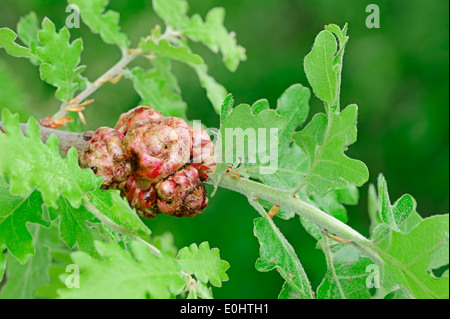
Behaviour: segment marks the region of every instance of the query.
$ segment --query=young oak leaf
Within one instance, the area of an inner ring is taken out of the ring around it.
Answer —
[[[339,97],[343,58],[345,47],[348,41],[347,30],[347,24],[342,30],[336,25],[332,24],[325,27],[326,30],[321,31],[316,37],[312,50],[305,58],[304,63],[304,67],[308,80],[312,87],[317,97],[324,101],[328,115],[332,114],[332,110],[339,110]]]
[[[50,217],[54,220],[59,217],[59,230],[61,239],[65,242],[68,247],[72,249],[76,243],[81,251],[87,252],[93,256],[97,255],[93,242],[94,242],[93,228],[88,226],[87,222],[99,222],[88,209],[90,204],[104,217],[99,220],[107,225],[112,222],[118,227],[122,227],[126,229],[137,236],[144,237],[150,234],[150,230],[142,221],[136,213],[120,195],[119,190],[107,190],[97,189],[87,193],[89,200],[89,204],[82,205],[78,208],[73,207],[63,198],[58,199],[58,208],[49,208]]]
[[[307,168],[306,157],[297,145],[292,143],[292,135],[295,129],[304,123],[308,115],[310,107],[309,108],[310,90],[299,84],[294,84],[287,89],[278,99],[276,112],[280,115],[286,118],[285,124],[280,130],[278,134],[278,161],[277,166],[274,166],[270,172],[270,168],[266,168],[269,174],[259,174],[258,166],[250,168],[250,175],[261,180],[265,184],[279,189],[288,190],[294,188],[304,176]],[[251,110],[258,113],[270,108],[268,101],[261,100],[254,103]],[[282,208],[277,216],[284,218],[289,218],[295,215]]]
[[[220,113],[220,125],[224,125],[223,124],[226,118],[230,115],[233,110],[234,104],[234,99],[232,94],[230,93],[223,99],[223,103],[221,104]]]
[[[356,186],[349,184],[345,189],[335,190],[328,192],[324,197],[314,196],[307,196],[300,192],[300,199],[308,203],[313,206],[317,207],[330,215],[347,224],[348,219],[347,210],[344,205],[356,205],[359,200],[359,192]],[[322,233],[320,227],[306,218],[300,217],[301,223],[307,232],[313,237],[319,241],[322,237]]]
[[[309,195],[323,196],[331,190],[344,188],[351,184],[360,186],[368,180],[368,169],[362,162],[349,158],[344,154],[348,146],[356,142],[357,134],[356,122],[357,118],[357,105],[351,105],[340,112],[339,103],[340,85],[344,50],[348,41],[346,25],[342,30],[337,25],[328,25],[325,30],[319,33],[311,51],[306,57],[304,63],[305,72],[315,94],[325,102],[326,114],[316,114],[308,125],[301,131],[294,134],[294,141],[308,157],[309,166],[304,177],[299,185],[295,188],[296,192],[302,191]]]
[[[36,252],[25,264],[21,264],[10,254],[7,255],[7,279],[0,291],[0,299],[31,299],[36,297],[35,292],[40,286],[48,284],[50,281],[49,270],[52,260],[51,252],[60,249],[62,243],[57,233],[54,228],[47,228],[34,224],[29,226],[30,232],[36,243]]]
[[[200,17],[195,15],[192,19],[187,16],[188,4],[185,0],[153,0],[153,6],[158,15],[166,22],[166,24],[179,32],[195,41],[201,41],[201,39],[196,39],[194,29],[184,32],[183,30],[195,26],[192,24],[196,21],[200,23],[200,27],[203,28],[203,34],[208,37],[212,36],[213,41],[216,41],[222,45],[224,57],[227,66],[232,69],[235,69],[239,63],[239,60],[235,61],[231,53],[236,48],[240,48],[232,37],[227,37],[228,33],[223,25],[217,26],[210,26],[204,25]],[[190,53],[186,41],[182,41],[182,45],[189,54],[189,60],[193,60],[189,64],[197,74],[200,81],[201,86],[206,90],[208,99],[210,100],[216,112],[219,113],[222,102],[228,93],[225,87],[219,83],[208,73],[208,69],[203,60],[200,62],[200,57],[194,54]],[[207,41],[213,51],[218,52],[219,47],[210,41]],[[225,38],[221,41],[216,38],[219,32]],[[187,56],[184,52],[181,59],[177,59],[185,61]],[[210,36],[208,33],[218,33]],[[198,30],[200,36],[202,31]],[[162,40],[168,43],[170,43],[166,40]],[[220,10],[216,11],[220,14]],[[181,54],[181,48],[179,48],[180,53]]]
[[[10,189],[11,193],[25,196],[37,188],[41,193],[44,203],[52,207],[57,207],[57,199],[62,195],[75,208],[80,207],[81,203],[86,200],[86,192],[97,188],[96,178],[91,170],[81,169],[78,164],[78,156],[75,149],[71,148],[64,159],[60,156],[57,137],[52,134],[45,144],[41,141],[38,122],[31,117],[27,124],[27,136],[22,135],[19,125],[19,119],[17,115],[13,115],[5,108],[3,114],[3,123],[6,134],[0,134],[0,174],[10,176]]]
[[[280,96],[276,110],[271,110],[267,100],[259,100],[250,107],[246,105],[240,105],[234,109],[231,94],[224,100],[221,112],[221,130],[222,144],[227,146],[224,151],[225,156],[228,153],[234,154],[232,149],[233,143],[226,143],[226,129],[235,129],[230,133],[234,133],[240,144],[244,145],[243,136],[247,129],[253,129],[258,135],[259,144],[259,129],[262,128],[269,132],[273,129],[277,130],[277,140],[266,135],[265,143],[260,146],[266,145],[257,155],[255,160],[249,161],[255,154],[248,152],[245,156],[246,162],[238,168],[238,172],[258,179],[270,186],[285,190],[294,188],[300,179],[304,177],[307,168],[306,157],[298,146],[291,143],[294,130],[304,122],[309,112],[309,106],[310,90],[297,83],[290,87]],[[272,163],[262,160],[271,154],[276,154],[276,163]],[[289,213],[283,209],[279,216],[292,217],[294,213]],[[224,165],[218,163],[217,174],[223,169]],[[231,166],[235,163],[227,163]],[[215,146],[220,147],[220,143]]]
[[[309,299],[313,298],[312,294],[311,285],[302,265],[293,248],[276,226],[272,219],[271,220],[268,216],[254,219],[254,235],[258,238],[260,245],[260,257],[257,261],[255,266],[258,271],[267,272],[276,269],[287,283],[291,286],[291,289],[303,299]]]
[[[65,27],[58,32],[56,31],[54,23],[45,17],[42,24],[42,29],[38,34],[38,38],[41,43],[36,50],[37,55],[42,61],[40,68],[41,78],[53,86],[57,87],[56,96],[59,100],[66,102],[70,101],[79,87],[78,79],[80,74],[84,69],[84,66],[79,66],[81,53],[83,49],[82,44],[82,40],[78,39],[70,43],[69,38],[70,37],[68,29]]]
[[[212,76],[208,74],[208,67],[206,64],[200,65],[195,65],[191,64],[191,66],[194,70],[199,78],[200,84],[206,91],[207,96],[213,106],[216,113],[220,114],[223,100],[224,101],[228,94],[228,92],[226,88],[215,80]]]
[[[79,8],[83,22],[90,28],[93,33],[100,34],[104,42],[118,45],[121,49],[125,49],[129,47],[129,41],[127,35],[121,32],[120,33],[119,20],[119,14],[116,12],[111,10],[104,12],[109,0],[68,0],[69,4],[75,5]]]
[[[267,109],[257,114],[253,114],[251,106],[247,104],[241,104],[234,108],[224,121],[220,128],[223,150],[222,156],[223,158],[223,163],[231,164],[243,164],[247,163],[251,164],[261,160],[268,152],[268,148],[273,147],[279,147],[276,143],[272,146],[274,134],[278,135],[278,133],[284,126],[286,121],[285,117],[279,115],[275,110]],[[244,144],[248,144],[248,148],[244,150]],[[266,147],[262,147],[263,143]]]
[[[178,254],[177,259],[180,263],[183,270],[190,274],[194,274],[199,281],[205,284],[210,281],[213,286],[222,287],[222,281],[228,281],[228,276],[226,273],[230,266],[228,262],[220,259],[219,249],[215,248],[211,249],[208,242],[203,242],[198,246],[195,244],[190,245],[189,247],[185,247],[180,250]]]
[[[350,105],[340,113],[333,113],[328,117],[322,113],[316,114],[308,125],[301,131],[294,134],[294,141],[308,157],[309,165],[307,173],[301,183],[296,190],[299,191],[305,188],[306,194],[314,194],[319,196],[323,196],[331,190],[344,188],[349,184],[360,186],[368,180],[369,173],[367,167],[363,162],[347,157],[344,153],[348,146],[352,144],[356,141],[357,131],[356,127],[357,115],[357,105]]]
[[[449,242],[449,214],[445,215],[436,215],[422,220],[408,233],[402,233],[393,231],[389,232],[385,240],[380,241],[375,238],[375,242],[379,242],[377,247],[377,251],[383,262],[381,286],[388,291],[392,290],[398,285],[404,287],[414,297],[419,299],[430,298],[449,298],[449,276],[447,275],[437,279],[431,272],[433,265],[438,265],[443,264],[443,258],[439,257],[439,262],[436,263],[436,253],[439,252],[439,256],[446,256],[446,261],[448,266]]]
[[[88,193],[90,203],[108,219],[117,225],[124,227],[133,233],[141,237],[149,235],[151,233],[150,229],[146,226],[136,213],[120,195],[119,190],[105,190],[97,189]]]
[[[0,28],[0,48],[4,48],[8,54],[9,54],[16,57],[25,57],[29,58],[33,56],[29,48],[24,47],[20,45],[15,42],[17,35],[15,32],[10,29],[5,27],[6,28]]]
[[[52,220],[59,218],[59,233],[61,238],[67,246],[68,248],[73,249],[76,243],[78,247],[81,251],[84,251],[92,255],[95,255],[94,238],[90,227],[86,223],[87,220],[92,220],[93,218],[83,205],[78,208],[73,208],[65,198],[60,197],[57,202],[58,208],[49,207],[49,213]]]
[[[25,16],[21,17],[17,25],[17,32],[19,37],[23,43],[33,51],[38,43],[39,20],[35,12],[31,12]]]
[[[6,266],[6,260],[4,252],[3,252],[5,248],[1,246],[0,247],[0,281],[2,281],[4,273]]]
[[[212,291],[211,287],[209,287],[201,282],[197,281],[190,283],[188,287],[189,292],[186,298],[187,299],[213,299]]]
[[[287,89],[278,99],[276,112],[286,119],[284,126],[278,131],[278,161],[277,165],[270,166],[263,169],[269,173],[264,174],[260,174],[260,167],[261,163],[247,169],[249,175],[260,180],[265,184],[283,190],[289,190],[297,186],[299,180],[303,179],[306,173],[307,167],[307,158],[298,146],[292,142],[292,135],[295,129],[304,123],[309,113],[309,101],[311,93],[309,89],[299,84],[294,84]],[[252,108],[253,114],[257,114],[271,108],[267,100],[259,100],[253,104]],[[287,219],[294,217],[294,213],[282,208],[276,216]],[[268,209],[273,205],[262,202],[263,206]]]
[[[411,214],[415,212],[416,208],[416,202],[414,198],[410,195],[406,194],[396,201],[395,205],[391,205],[386,181],[383,175],[380,174],[378,178],[379,194],[379,201],[380,207],[379,211],[381,220],[393,230],[399,232],[401,231],[401,225],[409,218]]]
[[[38,224],[48,226],[48,222],[43,219],[42,207],[43,203],[42,198],[38,191],[34,190],[30,194],[23,197],[10,194],[7,186],[0,186],[0,249],[0,255],[3,255],[3,249],[7,248],[10,254],[14,255],[21,263],[25,263],[31,255],[35,254],[35,248],[33,236],[30,232],[27,226],[30,223]]]
[[[288,119],[285,126],[281,130],[279,144],[279,152],[278,165],[272,174],[255,174],[257,167],[251,167],[247,169],[253,177],[260,179],[263,183],[280,189],[289,190],[297,186],[299,181],[304,179],[308,172],[308,158],[299,146],[295,144],[289,145],[293,131],[297,127],[303,123],[307,116],[309,109],[308,103],[310,95],[309,90],[298,84],[292,86],[284,92],[278,101],[278,105],[277,112]],[[339,203],[354,204],[358,197],[356,189],[353,185],[349,184],[342,190],[336,190],[336,192],[327,193],[322,196],[307,196],[301,193],[302,199],[324,210],[343,221],[347,220],[345,207]],[[252,108],[254,113],[258,109],[257,113],[269,108],[268,103],[261,100],[254,104]],[[292,217],[294,213],[281,209],[277,216],[288,219]]]
[[[280,292],[278,296],[278,299],[302,299],[302,296],[298,293],[296,291],[288,282],[285,282],[282,287]]]
[[[186,283],[181,274],[181,266],[174,258],[163,255],[159,258],[151,254],[147,246],[137,242],[131,242],[131,254],[114,242],[106,243],[96,241],[95,246],[101,258],[96,259],[83,252],[76,252],[71,254],[74,263],[79,266],[83,282],[79,289],[62,289],[58,290],[59,297],[65,299],[95,299],[99,298],[104,299],[143,299],[148,297],[157,299],[168,298],[181,292]],[[64,282],[64,276],[60,279]]]

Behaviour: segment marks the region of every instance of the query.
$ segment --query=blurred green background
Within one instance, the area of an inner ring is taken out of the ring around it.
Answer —
[[[362,160],[369,166],[372,184],[380,171],[386,176],[393,201],[406,192],[417,198],[419,212],[424,216],[448,212],[449,158],[449,88],[449,36],[448,1],[398,0],[394,1],[380,0],[373,2],[358,0],[190,0],[190,13],[200,13],[203,17],[212,6],[226,7],[226,27],[237,34],[238,42],[247,49],[248,59],[233,74],[224,67],[220,57],[214,55],[201,45],[192,45],[195,51],[205,57],[210,67],[210,73],[233,94],[237,103],[250,103],[265,97],[274,105],[280,94],[293,83],[308,84],[302,66],[303,57],[309,52],[316,35],[327,23],[343,25],[348,21],[350,40],[345,55],[342,85],[342,104],[357,103],[360,109],[358,142],[349,148],[348,155]],[[214,292],[216,298],[276,298],[282,285],[282,279],[276,272],[260,273],[254,269],[259,247],[253,232],[252,219],[258,216],[242,196],[220,189],[203,215],[192,219],[178,219],[162,216],[147,222],[155,234],[171,231],[179,248],[194,242],[209,241],[211,246],[220,248],[222,258],[230,262],[229,281]],[[54,88],[40,81],[38,69],[24,59],[11,58],[0,49],[0,106],[20,113],[23,121],[30,115],[40,118],[56,113],[60,103],[53,98]],[[108,84],[92,96],[96,100],[85,113],[88,122],[86,130],[103,125],[113,126],[119,114],[140,102],[128,79],[115,84]],[[60,27],[64,26],[66,2],[62,0],[0,0],[0,26],[15,29],[20,16],[34,10],[40,19],[48,16]],[[111,0],[108,7],[121,13],[121,26],[134,43],[150,32],[154,25],[163,23],[152,11],[151,0]],[[325,271],[325,264],[321,251],[315,249],[315,241],[305,233],[296,218],[289,221],[276,221],[297,252],[314,286],[318,286]],[[117,47],[104,44],[83,25],[78,29],[71,29],[72,38],[83,37],[84,49],[81,63],[88,66],[84,74],[92,81],[121,58]],[[191,69],[181,64],[176,64],[175,68],[185,100],[189,103],[189,119],[201,119],[208,127],[217,127],[218,119]],[[360,206],[349,208],[350,225],[368,236],[367,185],[361,188]],[[381,29],[367,29],[365,7],[370,3],[378,3],[381,13]],[[321,102],[313,98],[311,115],[322,110]]]

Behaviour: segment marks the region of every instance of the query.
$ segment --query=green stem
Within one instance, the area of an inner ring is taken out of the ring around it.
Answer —
[[[320,227],[334,234],[347,240],[356,246],[375,262],[381,263],[381,260],[374,248],[371,241],[349,226],[339,220],[315,207],[299,199],[294,198],[289,191],[284,191],[246,179],[224,174],[221,179],[219,185],[221,187],[238,192],[249,198],[253,198],[256,196],[261,199],[271,202],[291,211],[311,221]],[[213,182],[208,183],[213,184]]]

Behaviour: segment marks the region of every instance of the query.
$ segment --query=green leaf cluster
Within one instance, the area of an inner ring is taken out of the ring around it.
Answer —
[[[70,149],[63,159],[59,152],[57,138],[52,134],[45,144],[41,141],[39,127],[36,121],[31,118],[27,124],[27,136],[23,135],[20,129],[17,115],[12,115],[6,108],[3,113],[3,126],[7,134],[0,134],[0,174],[6,177],[6,181],[0,185],[1,208],[0,213],[0,246],[8,248],[9,252],[22,262],[26,261],[29,256],[34,254],[34,241],[27,227],[28,222],[48,226],[51,221],[59,219],[61,239],[72,249],[77,242],[80,249],[94,253],[92,228],[86,223],[99,222],[96,217],[100,216],[114,225],[119,225],[140,236],[147,236],[150,232],[132,209],[121,199],[118,191],[104,191],[99,189],[101,183],[97,179],[91,170],[81,169],[78,165],[78,156],[74,148]],[[91,212],[96,212],[95,218]]]

